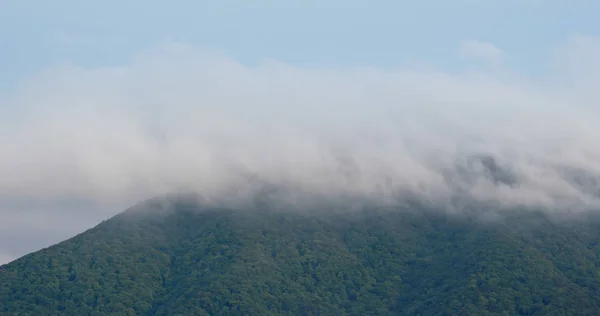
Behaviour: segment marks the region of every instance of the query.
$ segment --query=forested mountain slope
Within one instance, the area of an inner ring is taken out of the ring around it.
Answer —
[[[149,202],[121,214],[71,239],[0,267],[0,315],[386,315],[600,315],[600,223],[594,215],[576,215],[566,219],[551,219],[539,213],[517,211],[484,221],[472,216],[454,215],[416,208],[396,209],[366,208],[360,211],[330,212],[326,209],[311,212],[259,209],[240,210],[208,208],[184,200],[173,202],[167,211],[143,211],[160,207]]]

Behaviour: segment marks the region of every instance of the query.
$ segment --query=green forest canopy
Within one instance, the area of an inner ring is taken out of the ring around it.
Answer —
[[[362,315],[600,315],[600,248],[600,222],[593,214],[558,220],[533,212],[512,212],[492,221],[483,221],[471,216],[452,215],[412,207],[407,210],[389,210],[369,208],[353,212],[293,212],[264,209],[240,210],[203,208],[197,204],[182,200],[173,202],[172,212],[127,211],[73,238],[0,267],[0,315]],[[157,207],[148,202],[136,208],[148,210]]]

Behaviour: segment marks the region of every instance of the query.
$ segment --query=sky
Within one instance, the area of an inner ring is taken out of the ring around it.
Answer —
[[[330,1],[140,1],[0,0],[0,189],[0,264],[68,238],[89,228],[138,201],[165,192],[194,188],[217,198],[251,174],[265,180],[334,195],[350,191],[370,195],[385,182],[384,190],[404,190],[433,200],[451,196],[458,188],[481,200],[562,208],[596,204],[596,174],[600,174],[600,147],[594,142],[600,134],[597,87],[600,82],[600,23],[595,16],[600,10],[599,1],[518,0]],[[454,166],[467,155],[482,152],[493,155],[519,178],[519,188],[499,185],[479,179],[462,179]],[[583,170],[587,178],[569,179],[566,170]]]

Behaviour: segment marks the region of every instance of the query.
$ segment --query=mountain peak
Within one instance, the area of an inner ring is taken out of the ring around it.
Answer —
[[[340,315],[453,314],[459,313],[477,315],[485,311],[492,313],[530,314],[555,312],[593,315],[600,313],[600,301],[594,293],[599,285],[589,264],[600,261],[598,221],[575,220],[559,223],[535,213],[512,213],[505,221],[483,222],[438,211],[429,211],[415,207],[391,209],[363,206],[347,212],[304,212],[256,208],[242,209],[206,207],[193,194],[158,198],[141,203],[85,232],[59,244],[26,256],[0,268],[0,310],[7,314],[70,315],[117,313],[143,315],[214,315],[218,314],[307,315],[332,314]]]

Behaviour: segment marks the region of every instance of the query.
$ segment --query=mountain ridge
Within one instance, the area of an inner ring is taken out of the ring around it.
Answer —
[[[350,212],[297,212],[257,205],[246,210],[204,206],[190,197],[176,200],[155,199],[141,203],[68,240],[0,266],[0,311],[7,314],[32,315],[217,315],[222,314],[303,315],[459,315],[541,315],[566,314],[579,315],[600,313],[599,278],[600,249],[596,241],[600,236],[599,222],[594,215],[557,221],[542,213],[514,212],[497,221],[416,208],[381,209],[364,206]]]

